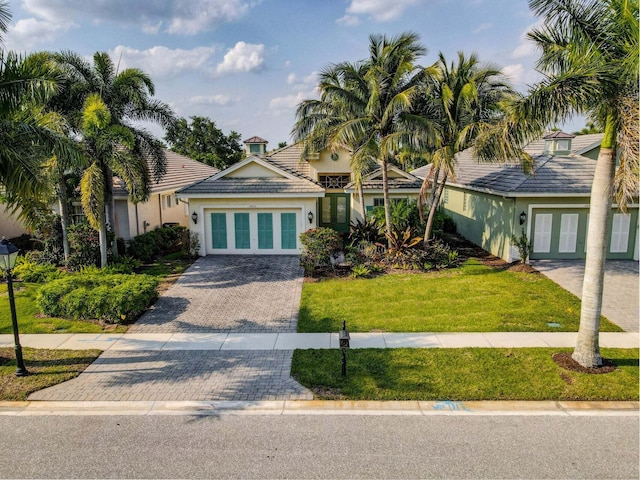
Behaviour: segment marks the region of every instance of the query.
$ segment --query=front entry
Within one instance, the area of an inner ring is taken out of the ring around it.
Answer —
[[[318,210],[320,213],[319,226],[331,228],[339,232],[344,233],[349,232],[350,220],[350,194],[342,193],[327,193],[325,197],[319,199],[319,206]]]

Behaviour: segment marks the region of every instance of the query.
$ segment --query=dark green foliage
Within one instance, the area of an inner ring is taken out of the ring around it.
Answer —
[[[303,247],[303,252],[300,259],[300,262],[304,269],[306,275],[312,275],[316,267],[322,267],[331,266],[331,255],[339,252],[342,247],[342,241],[338,232],[332,229],[323,227],[308,230],[300,235],[300,240]]]
[[[113,323],[118,323],[134,319],[148,308],[157,296],[156,289],[158,282],[155,278],[146,275],[98,274],[83,274],[81,275],[69,275],[42,286],[37,297],[37,302],[43,313],[49,316],[88,320],[97,319]]]
[[[185,227],[179,226],[170,226],[156,229],[141,235],[139,235],[130,240],[127,249],[127,254],[134,258],[147,263],[160,256],[178,251],[184,248],[188,245],[188,231]]]
[[[425,224],[420,219],[417,201],[406,199],[401,199],[400,201],[392,202],[390,208],[392,228],[399,230],[411,229],[413,235],[418,235],[424,233]],[[371,217],[375,220],[382,230],[385,226],[385,218],[384,207],[375,207],[371,213]]]
[[[62,229],[59,215],[53,213],[49,210],[37,209],[37,211],[33,212],[34,218],[32,222],[33,226],[34,238],[42,245],[39,249],[38,260],[41,263],[59,264],[63,258],[62,235]]]
[[[350,224],[350,230],[347,239],[349,245],[354,246],[362,242],[368,242],[375,243],[383,241],[384,235],[378,223],[375,218],[369,217],[363,221],[358,219]],[[384,216],[384,210],[383,212],[383,218]]]
[[[222,170],[239,161],[243,155],[243,149],[240,143],[241,137],[239,133],[233,131],[227,136],[216,126],[215,122],[207,117],[192,116],[190,124],[186,118],[180,118],[166,130],[165,140],[170,144],[172,151],[217,168]]]
[[[443,233],[455,233],[456,229],[453,219],[449,216],[438,210],[435,214],[432,227],[432,238],[442,238]]]
[[[88,223],[84,222],[68,227],[68,238],[70,249],[70,254],[66,265],[71,271],[76,271],[86,266],[95,266],[100,264],[100,253],[99,236],[97,231],[90,227]]]
[[[12,243],[19,249],[22,254],[28,251],[34,250],[40,247],[39,242],[35,238],[28,234],[24,234],[17,237],[12,238],[8,240]]]

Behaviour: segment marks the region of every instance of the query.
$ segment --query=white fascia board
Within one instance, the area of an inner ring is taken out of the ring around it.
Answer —
[[[502,191],[477,187],[473,187],[466,185],[448,182],[445,185],[465,190],[488,194],[501,197],[510,198],[532,197],[543,198],[564,197],[569,198],[590,197],[590,193],[569,193],[547,192],[514,192]]]
[[[252,193],[240,194],[234,193],[222,194],[224,193],[216,194],[177,194],[176,198],[195,199],[206,199],[227,198],[243,199],[246,198],[279,198],[283,199],[292,198],[320,198],[325,196],[325,192],[318,192],[316,193],[301,193],[279,194],[268,194]]]
[[[392,171],[399,173],[403,177],[409,180],[421,180],[421,178],[416,176],[397,167],[392,165],[388,165],[387,172]],[[363,178],[366,180],[374,179],[382,176],[382,166],[380,162],[378,162],[379,167],[380,165],[380,170],[377,170],[368,174]]]
[[[267,169],[279,174],[284,177],[290,179],[299,179],[301,178],[292,174],[281,169],[267,161],[256,156],[250,156],[213,176],[208,178],[214,181],[224,177],[228,174],[240,169],[246,165],[250,163],[256,163],[262,166]]]
[[[421,189],[417,188],[405,188],[403,189],[389,189],[389,194],[413,193],[419,193]],[[384,190],[380,189],[364,189],[362,194],[382,194]],[[351,188],[343,190],[347,193],[357,193],[354,188]]]

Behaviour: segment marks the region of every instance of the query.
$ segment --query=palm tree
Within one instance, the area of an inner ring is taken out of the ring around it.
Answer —
[[[53,109],[60,112],[67,118],[73,129],[72,135],[85,135],[87,109],[92,105],[100,111],[95,95],[99,96],[108,112],[111,125],[119,128],[121,140],[126,130],[132,139],[126,155],[119,155],[116,150],[99,151],[102,156],[112,152],[112,159],[100,159],[102,175],[97,175],[98,167],[90,168],[93,175],[84,175],[81,184],[81,194],[83,198],[96,198],[99,194],[104,196],[104,200],[98,204],[105,207],[105,214],[94,215],[94,220],[101,220],[114,226],[114,202],[112,192],[112,177],[115,172],[127,185],[130,199],[134,202],[145,201],[150,196],[151,176],[157,181],[165,172],[166,156],[160,142],[144,129],[134,126],[132,122],[149,121],[168,127],[175,121],[174,114],[167,105],[153,98],[154,85],[150,77],[139,69],[129,68],[120,72],[105,52],[95,52],[92,63],[71,52],[62,52],[51,55],[63,73],[64,87],[61,93],[51,104]],[[107,251],[107,236],[101,235],[101,263],[105,266]],[[99,152],[94,148],[89,148],[90,152]],[[117,255],[115,247],[112,254]],[[148,166],[152,171],[150,176]]]
[[[369,59],[354,65],[344,64],[327,69],[320,85],[322,103],[304,102],[298,108],[296,125],[293,132],[295,139],[314,138],[328,138],[330,146],[343,146],[351,149],[355,172],[359,171],[357,165],[365,165],[371,157],[377,159],[382,168],[386,229],[390,235],[391,221],[388,182],[388,165],[396,160],[398,155],[406,145],[417,143],[415,130],[408,121],[411,117],[405,116],[410,110],[422,72],[414,62],[427,51],[419,42],[417,34],[405,33],[393,38],[373,34],[369,39]],[[329,117],[335,113],[339,114],[332,121]]]
[[[529,6],[536,15],[543,17],[543,25],[527,34],[542,51],[537,67],[546,77],[531,88],[526,98],[516,103],[509,124],[503,128],[503,139],[515,134],[516,142],[539,135],[542,126],[565,120],[576,114],[585,114],[597,124],[604,126],[604,134],[596,166],[591,192],[590,213],[579,331],[573,358],[584,367],[596,367],[602,364],[599,346],[599,330],[607,240],[607,223],[611,210],[614,193],[620,207],[624,209],[630,197],[638,192],[638,88],[639,28],[637,0],[529,0]],[[488,158],[502,157],[497,151],[487,154]],[[621,164],[616,172],[616,156]]]
[[[513,98],[514,93],[498,69],[491,66],[482,66],[476,56],[472,54],[468,58],[459,51],[457,63],[448,64],[443,54],[439,53],[439,59],[429,70],[429,75],[425,77],[420,101],[416,103],[415,113],[421,117],[427,149],[432,165],[431,171],[424,180],[419,205],[426,203],[429,209],[424,238],[425,245],[429,244],[434,217],[439,204],[446,181],[450,177],[455,180],[455,157],[457,153],[472,146],[479,132],[488,125],[497,123],[501,118],[501,103],[509,98]]]

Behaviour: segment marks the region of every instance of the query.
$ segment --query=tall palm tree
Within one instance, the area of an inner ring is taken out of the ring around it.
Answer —
[[[502,117],[501,104],[507,99],[513,99],[514,93],[499,70],[492,66],[482,66],[475,55],[466,56],[460,51],[456,62],[449,64],[441,52],[439,59],[429,70],[429,75],[425,76],[420,100],[416,104],[415,113],[421,117],[424,138],[432,165],[430,173],[424,180],[419,205],[428,204],[429,212],[425,228],[424,243],[428,244],[435,214],[441,198],[445,183],[449,177],[455,180],[455,158],[456,154],[472,146],[479,133],[490,124],[496,124]]]
[[[608,237],[607,224],[616,191],[619,207],[624,208],[630,196],[638,193],[638,134],[639,28],[637,0],[529,0],[529,6],[535,14],[543,18],[542,26],[531,31],[528,36],[542,51],[536,67],[546,76],[542,81],[532,87],[525,98],[515,104],[512,117],[503,130],[503,139],[515,134],[515,143],[540,134],[541,126],[568,119],[575,114],[585,114],[605,129],[600,151],[596,164],[591,192],[590,213],[579,331],[573,358],[584,367],[595,367],[602,364],[599,346],[599,323],[601,310],[606,250]],[[485,153],[489,159],[503,156],[490,146]],[[616,156],[621,164],[616,172]]]
[[[155,87],[150,77],[139,69],[130,68],[120,71],[105,52],[95,52],[92,63],[71,52],[60,52],[51,56],[62,71],[64,80],[62,91],[51,104],[53,109],[65,115],[72,127],[74,135],[84,135],[86,126],[87,101],[91,97],[93,105],[97,105],[94,95],[98,95],[108,111],[111,125],[119,127],[120,132],[128,131],[133,140],[127,155],[119,155],[114,149],[112,161],[102,161],[102,176],[97,175],[97,167],[92,168],[93,175],[83,177],[81,184],[82,197],[95,197],[99,191],[105,200],[99,204],[105,207],[105,214],[94,217],[114,226],[114,203],[111,178],[115,172],[127,185],[130,199],[134,202],[145,201],[150,197],[151,177],[156,181],[165,173],[166,157],[161,144],[147,131],[134,125],[134,122],[150,121],[167,128],[174,123],[175,117],[168,105],[153,98]],[[106,265],[107,242],[105,234],[101,239],[101,263]],[[148,173],[147,162],[152,171]],[[112,254],[117,255],[115,247]]]
[[[345,76],[331,79],[329,74],[325,79],[329,82],[320,85],[321,93],[325,104],[336,104],[330,107],[326,105],[317,108],[329,108],[323,113],[313,109],[313,103],[302,103],[297,112],[297,122],[293,132],[296,139],[301,139],[313,134],[316,127],[320,132],[330,130],[330,145],[346,146],[351,149],[355,164],[365,164],[368,158],[376,158],[382,168],[386,229],[390,234],[391,222],[388,181],[388,165],[396,160],[397,156],[406,145],[416,143],[415,130],[408,121],[411,117],[404,116],[411,108],[423,72],[415,63],[419,57],[426,53],[426,49],[419,43],[417,35],[412,33],[404,33],[396,37],[391,38],[373,34],[369,39],[369,58],[356,65],[343,64],[334,69],[336,74]],[[327,126],[326,119],[336,108],[341,114],[334,122]]]

